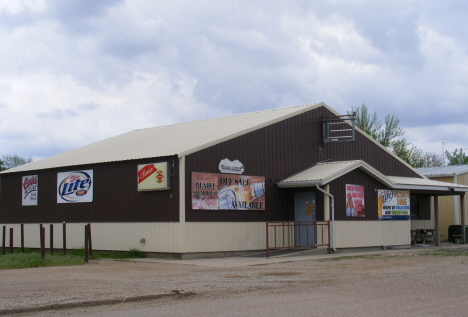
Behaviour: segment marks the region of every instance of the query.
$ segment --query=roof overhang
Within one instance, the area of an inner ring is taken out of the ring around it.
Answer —
[[[280,188],[293,188],[323,186],[344,175],[356,169],[360,169],[389,188],[403,190],[414,190],[430,192],[442,192],[446,194],[461,195],[468,191],[468,186],[431,180],[426,178],[402,177],[388,176],[384,175],[374,168],[362,160],[355,160],[353,161],[321,162],[292,175],[278,182],[277,185]]]
[[[321,186],[325,185],[342,176],[356,169],[360,169],[372,177],[389,187],[393,187],[396,185],[384,175],[374,168],[362,160],[356,160],[352,161],[324,162],[316,164],[297,173],[292,175],[285,179],[277,183],[277,186],[281,188],[302,187],[309,187],[318,185]]]
[[[387,176],[395,183],[395,189],[419,190],[426,191],[437,191],[449,193],[454,193],[463,194],[468,191],[468,186],[464,185],[444,182],[427,179],[401,177],[400,177]]]

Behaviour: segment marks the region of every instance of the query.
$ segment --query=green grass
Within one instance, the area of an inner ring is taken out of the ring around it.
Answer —
[[[133,249],[129,251],[94,251],[87,257],[90,259],[126,259],[139,258],[143,258],[144,256],[139,250]],[[84,249],[72,249],[67,251],[67,255],[73,255],[85,258],[84,257]]]
[[[32,268],[36,267],[59,266],[80,265],[85,263],[84,257],[79,257],[71,255],[64,256],[58,255],[53,255],[47,254],[42,259],[40,253],[36,252],[32,252],[30,253],[19,253],[7,254],[3,256],[0,256],[0,270],[11,269]]]
[[[425,256],[434,256],[449,257],[464,256],[468,256],[468,249],[466,248],[458,248],[456,249],[444,249],[421,252],[420,255]]]
[[[0,270],[28,268],[54,266],[61,266],[80,265],[85,264],[84,257],[84,249],[73,249],[67,250],[66,256],[63,256],[62,250],[55,250],[53,254],[51,254],[47,251],[44,258],[41,258],[40,251],[25,249],[25,253],[21,253],[19,249],[15,249],[13,254],[0,255]],[[88,256],[88,259],[102,259],[106,258],[111,259],[121,259],[142,258],[143,254],[137,250],[131,250],[126,252],[106,252],[98,251],[100,252],[93,251],[93,253]]]

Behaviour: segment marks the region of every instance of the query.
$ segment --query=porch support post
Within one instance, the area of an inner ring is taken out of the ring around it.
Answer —
[[[435,233],[435,245],[438,246],[440,245],[440,236],[439,229],[440,225],[439,216],[439,197],[440,196],[436,195],[434,197],[434,207]]]
[[[465,192],[464,194],[459,196],[460,198],[460,205],[461,219],[460,219],[462,231],[462,244],[465,244],[466,242],[466,222],[465,205],[466,207],[465,200],[465,196],[466,198]]]

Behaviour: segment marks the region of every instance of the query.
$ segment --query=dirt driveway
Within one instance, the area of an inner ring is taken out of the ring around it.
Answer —
[[[302,287],[337,306],[353,304],[359,309],[360,303],[378,302],[394,309],[404,308],[409,311],[430,307],[443,310],[435,314],[460,313],[465,317],[468,313],[468,256],[452,257],[428,256],[416,252],[401,250],[397,252],[380,252],[376,255],[368,256],[354,254],[350,257],[340,258],[307,256],[258,261],[247,259],[200,260],[190,261],[121,261],[103,260],[95,261],[83,266],[41,268],[0,271],[0,313],[10,313],[53,305],[57,307],[74,306],[78,303],[90,304],[108,301],[108,303],[126,300],[155,299],[162,295],[195,299],[223,297],[249,293],[253,295],[268,292],[291,292]],[[339,300],[341,295],[347,301]]]

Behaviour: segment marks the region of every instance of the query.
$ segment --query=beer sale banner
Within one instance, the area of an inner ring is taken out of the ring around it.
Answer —
[[[346,217],[365,217],[364,198],[364,186],[359,185],[346,184]]]
[[[378,190],[378,220],[410,220],[410,196],[409,191],[395,190]]]
[[[192,172],[192,209],[232,210],[265,210],[265,178],[258,176],[251,176],[226,174],[204,173]]]

